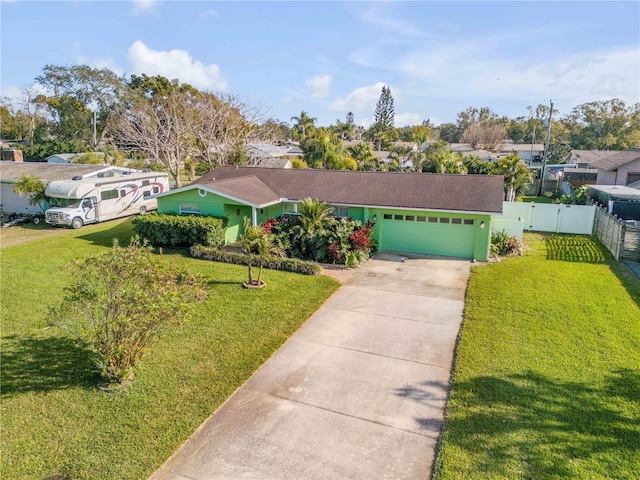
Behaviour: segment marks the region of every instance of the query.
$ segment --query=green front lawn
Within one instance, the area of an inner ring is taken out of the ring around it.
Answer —
[[[125,244],[131,236],[131,223],[125,220],[72,230],[33,242],[0,250],[2,359],[1,382],[1,477],[9,479],[39,479],[56,473],[75,479],[139,479],[148,477],[231,394],[307,319],[339,285],[329,277],[316,277],[273,271],[265,271],[266,289],[251,292],[240,287],[246,276],[246,267],[192,259],[179,252],[163,254],[166,261],[187,267],[205,278],[212,294],[195,319],[170,331],[155,344],[143,359],[134,384],[127,389],[114,393],[105,393],[94,388],[99,379],[87,352],[48,323],[47,309],[59,301],[69,273],[59,268],[73,259],[109,249],[114,236]]]
[[[434,475],[436,479],[565,478],[637,478],[640,465],[640,282],[625,266],[612,261],[597,241],[585,236],[524,234],[525,256],[473,268],[468,290],[464,321],[456,354],[452,387]]]

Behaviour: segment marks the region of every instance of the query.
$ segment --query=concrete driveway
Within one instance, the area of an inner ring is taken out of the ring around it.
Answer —
[[[423,479],[430,477],[437,441],[441,428],[449,384],[454,348],[463,314],[464,297],[470,270],[470,261],[381,253],[362,267],[347,274],[342,287],[231,397],[194,434],[151,478],[155,480],[218,479]]]

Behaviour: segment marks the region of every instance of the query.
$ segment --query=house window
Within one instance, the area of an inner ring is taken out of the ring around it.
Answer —
[[[474,225],[474,220],[472,219],[465,219],[464,221],[464,225]]]
[[[348,207],[333,207],[334,209],[334,213],[335,217],[340,218],[347,218],[349,215],[349,211]]]
[[[429,223],[437,223],[438,220],[437,217],[429,217],[428,219]]]
[[[150,182],[148,181],[150,180],[143,180],[142,182],[142,186],[148,186]]]
[[[397,220],[403,220],[403,215],[394,215],[394,219]]]
[[[101,200],[117,199],[119,195],[118,190],[111,190],[109,191],[105,191],[101,192]]]
[[[453,218],[451,221],[452,224],[462,224],[462,219],[457,218]]]
[[[284,203],[283,206],[283,214],[286,215],[299,215],[298,210],[298,204],[294,203]]]
[[[406,221],[413,221],[415,220],[415,216],[413,216],[407,215],[405,218]]]
[[[200,213],[200,204],[182,203],[180,205],[179,203],[179,208],[180,214],[184,214],[199,215]]]
[[[446,224],[450,223],[450,219],[445,217],[441,217],[440,219],[440,223],[446,223]]]
[[[420,222],[424,222],[426,221],[426,217],[424,216],[417,216],[417,221]]]

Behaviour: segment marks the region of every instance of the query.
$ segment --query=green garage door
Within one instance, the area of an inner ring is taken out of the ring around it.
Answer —
[[[453,217],[444,215],[432,216],[397,214],[384,214],[382,221],[380,249],[393,251],[469,258],[473,258],[475,229],[473,218]]]

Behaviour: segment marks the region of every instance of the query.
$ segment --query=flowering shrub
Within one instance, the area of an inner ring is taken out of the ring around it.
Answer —
[[[286,252],[287,256],[324,263],[349,264],[354,267],[368,258],[374,248],[371,238],[373,224],[369,222],[365,223],[347,218],[337,218],[329,216],[313,222],[303,216],[270,218],[264,222],[264,229],[274,236],[274,243]],[[348,255],[357,251],[358,255]]]

